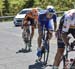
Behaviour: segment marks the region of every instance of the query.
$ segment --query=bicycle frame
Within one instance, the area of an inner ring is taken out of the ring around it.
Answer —
[[[42,39],[43,47],[42,47],[44,51],[43,52],[42,56],[44,56],[44,64],[46,65],[48,60],[49,52],[49,43],[46,39],[46,33],[45,32],[46,30],[44,25],[43,30],[43,35]]]
[[[28,25],[26,28],[26,29],[23,30],[22,37],[24,41],[25,45],[25,49],[26,51],[28,46],[30,48],[29,44],[30,46],[30,36],[29,38],[30,34],[30,29]]]

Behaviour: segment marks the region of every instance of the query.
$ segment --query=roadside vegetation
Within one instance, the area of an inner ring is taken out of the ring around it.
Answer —
[[[75,0],[0,0],[0,16],[12,15],[12,16],[17,14],[21,9],[25,8],[36,7],[40,7],[44,9],[48,6],[46,5],[53,5],[55,7],[56,11],[65,11],[69,9],[75,8]]]

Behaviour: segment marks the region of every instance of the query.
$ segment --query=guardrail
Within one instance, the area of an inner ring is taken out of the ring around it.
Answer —
[[[14,16],[0,16],[0,19],[12,18],[14,18]]]
[[[14,18],[16,16],[0,16],[0,21],[1,21],[5,19]],[[63,11],[58,11],[60,12],[56,12],[57,16],[59,16],[59,14],[63,14],[65,12]]]
[[[0,20],[1,22],[4,21],[12,21],[15,16],[0,16]]]

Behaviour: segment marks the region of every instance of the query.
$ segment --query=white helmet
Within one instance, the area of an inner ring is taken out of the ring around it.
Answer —
[[[49,12],[54,14],[55,12],[55,10],[53,6],[49,5],[48,7],[47,5],[47,9]]]
[[[47,9],[52,8],[50,9],[54,9],[55,8],[51,5],[49,5],[48,4]]]

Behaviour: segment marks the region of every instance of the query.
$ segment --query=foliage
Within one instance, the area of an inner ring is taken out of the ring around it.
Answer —
[[[24,0],[9,0],[10,6],[9,5],[10,9],[9,10],[11,14],[9,15],[14,15],[21,10],[22,7],[24,3]]]
[[[65,11],[71,9],[75,7],[75,0],[4,0],[8,2],[7,3],[6,6],[4,3],[3,5],[3,0],[0,0],[0,15],[1,15],[4,9],[4,8],[8,10],[7,11],[8,15],[13,15],[18,14],[16,13],[20,11],[20,10],[24,8],[35,7],[40,7],[45,9],[47,6],[48,5],[53,5],[55,7],[56,11]],[[8,5],[8,6],[7,7],[7,5]],[[8,14],[8,12],[9,12],[9,13]],[[5,14],[4,13],[4,15],[5,15]]]
[[[4,8],[3,3],[3,2],[4,1],[0,0],[0,15],[4,15],[2,13],[2,9]]]
[[[27,0],[26,2],[25,0],[25,5],[22,7],[27,8],[33,7],[34,4],[34,0]]]

